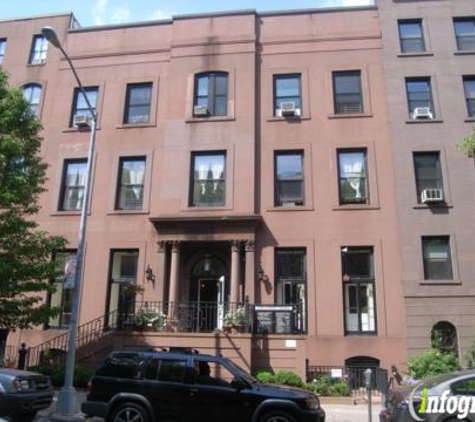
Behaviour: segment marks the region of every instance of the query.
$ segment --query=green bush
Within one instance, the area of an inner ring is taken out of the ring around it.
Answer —
[[[318,378],[313,382],[304,384],[304,388],[309,390],[320,396],[342,396],[346,397],[351,395],[351,391],[347,384],[340,380],[332,378],[328,375],[323,375]]]
[[[284,370],[277,372],[274,377],[274,382],[277,384],[290,386],[297,387],[302,387],[304,383],[303,382],[301,378],[296,374],[290,371],[287,371]]]
[[[267,371],[262,371],[257,373],[256,378],[260,383],[266,384],[270,384],[275,382],[275,378],[274,376],[271,372]]]
[[[457,357],[450,353],[442,353],[439,351],[434,349],[430,349],[419,355],[410,357],[408,361],[410,378],[421,379],[427,377],[450,372],[461,369],[460,363]]]
[[[54,366],[42,365],[28,368],[29,370],[50,376],[52,383],[54,387],[59,387],[63,386],[64,382],[65,370],[63,366]],[[87,384],[93,373],[90,369],[82,366],[76,365],[74,373],[74,386],[77,388],[86,388]]]

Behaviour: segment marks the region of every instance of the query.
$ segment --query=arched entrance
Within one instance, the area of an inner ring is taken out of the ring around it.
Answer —
[[[432,327],[431,334],[431,347],[443,353],[450,353],[457,357],[458,357],[458,346],[457,331],[455,326],[451,323],[447,321],[439,321]]]
[[[195,316],[195,329],[198,331],[213,331],[216,329],[222,329],[224,317],[224,303],[228,293],[229,288],[227,285],[229,271],[225,263],[217,257],[210,254],[201,255],[192,267],[190,278],[190,303],[196,303]]]

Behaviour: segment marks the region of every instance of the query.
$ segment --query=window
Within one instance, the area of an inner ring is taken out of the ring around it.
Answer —
[[[423,257],[424,265],[424,280],[449,280],[453,278],[449,236],[424,236],[422,239]]]
[[[475,377],[472,377],[455,383],[451,385],[452,394],[458,396],[475,396]]]
[[[454,28],[457,46],[458,51],[475,51],[475,18],[471,17],[467,18],[460,18],[454,19]]]
[[[440,152],[422,152],[420,153],[414,153],[414,163],[417,195],[418,203],[422,203],[424,190],[431,189],[443,189],[443,182],[440,161]]]
[[[225,206],[225,176],[226,172],[225,165],[226,158],[225,153],[222,152],[214,153],[194,153],[192,156],[192,180],[190,206]]]
[[[67,283],[71,282],[70,278],[73,276],[76,263],[76,250],[64,251],[56,252],[53,257],[55,266],[55,271],[56,275],[53,281],[54,291],[50,294],[49,303],[51,308],[59,308],[59,314],[54,317],[50,317],[48,325],[51,328],[65,328],[69,327],[72,307],[72,289],[67,288]]]
[[[432,95],[430,78],[406,78],[406,88],[409,112],[411,118],[427,117],[431,118],[435,117]],[[427,108],[430,113],[430,116],[420,115],[421,108]]]
[[[214,362],[213,360],[206,360],[202,357],[198,361],[195,357],[194,362],[194,380],[195,384],[210,386],[231,387],[232,382],[235,378],[228,368],[218,362]]]
[[[137,84],[128,84],[127,87],[125,107],[124,122],[125,124],[136,123],[148,123],[150,120],[150,113],[153,83],[139,83]]]
[[[442,353],[450,353],[458,357],[458,348],[457,331],[455,326],[451,323],[447,321],[439,321],[432,327],[431,334],[431,343],[432,349],[438,350]]]
[[[300,116],[302,111],[301,96],[301,77],[300,73],[295,75],[274,75],[274,112],[275,116],[280,116],[285,115],[285,110],[283,113],[282,103],[286,103],[285,105],[292,102],[295,110],[292,114]]]
[[[195,77],[194,112],[194,116],[204,117],[207,116],[227,116],[228,88],[228,74],[223,72],[212,72],[196,75]],[[197,110],[201,108],[201,112]]]
[[[85,184],[87,168],[87,159],[80,159],[66,160],[64,164],[62,183],[62,189],[60,201],[60,211],[78,211],[82,209],[82,207],[84,196]]]
[[[72,111],[70,121],[70,127],[74,127],[73,126],[74,117],[80,115],[92,118],[92,115],[87,104],[85,97],[82,93],[79,88],[75,88],[74,94]],[[97,113],[97,108],[98,87],[85,87],[84,91],[95,113]]]
[[[469,117],[475,117],[475,76],[464,76],[463,79],[464,88],[467,110]]]
[[[161,360],[158,375],[158,379],[159,381],[179,383],[183,381],[185,375],[187,362],[185,360],[171,359]]]
[[[373,247],[343,247],[341,251],[343,275],[344,304],[345,308],[345,332],[348,334],[369,334],[376,333],[376,313],[374,280]]]
[[[127,323],[133,322],[135,311],[135,304],[137,289],[137,274],[139,251],[135,249],[130,250],[112,250],[111,255],[109,281],[108,303],[107,310],[109,316],[108,323],[109,327],[114,327],[118,325],[120,327]]]
[[[42,64],[45,62],[47,53],[48,45],[48,41],[41,35],[35,35],[33,38],[32,46],[29,63],[34,65],[38,64]]]
[[[363,104],[361,86],[361,71],[342,71],[340,72],[333,72],[334,105],[335,110],[335,114],[340,114],[363,113]]]
[[[146,361],[146,357],[139,353],[127,352],[119,352],[109,356],[97,372],[97,376],[131,379],[140,379],[142,375]]]
[[[117,191],[116,209],[123,210],[138,210],[142,209],[143,202],[144,188],[145,166],[146,162],[145,157],[135,157],[131,158],[121,158],[119,166],[119,175]]]
[[[297,151],[287,152],[275,152],[275,206],[287,206],[304,205],[304,184],[303,161],[303,151]]]
[[[340,204],[354,204],[369,203],[368,181],[366,151],[366,150],[338,150],[339,185],[339,200]]]
[[[0,38],[0,65],[3,64],[4,57],[6,48],[7,40],[6,38]]]
[[[406,20],[398,22],[401,51],[401,52],[406,53],[425,52],[425,45],[422,26],[422,19],[416,19],[414,20]]]
[[[23,95],[26,100],[30,103],[30,110],[33,115],[38,116],[39,110],[40,101],[42,89],[41,85],[37,84],[28,84],[23,87]]]

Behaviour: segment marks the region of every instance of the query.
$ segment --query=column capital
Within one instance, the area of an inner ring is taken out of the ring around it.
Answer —
[[[165,241],[158,241],[157,244],[157,252],[160,253],[165,253],[166,251],[166,246],[167,242]]]
[[[247,240],[245,243],[245,248],[246,252],[254,252],[255,250],[255,241],[253,240]]]
[[[239,252],[242,241],[238,240],[232,240],[231,243],[231,251],[234,252]]]
[[[179,241],[171,241],[170,243],[172,247],[172,252],[180,252],[181,244],[181,242]]]

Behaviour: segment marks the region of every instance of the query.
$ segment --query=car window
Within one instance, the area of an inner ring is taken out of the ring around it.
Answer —
[[[452,384],[451,388],[453,393],[457,395],[464,395],[475,396],[475,378],[471,378]]]
[[[234,375],[224,366],[221,363],[203,359],[195,361],[194,371],[195,373],[195,383],[198,384],[206,385],[225,386],[230,387],[232,382],[234,379]]]
[[[102,376],[123,378],[130,379],[137,379],[141,378],[141,374],[145,363],[145,358],[139,354],[133,353],[117,353],[108,358],[102,367],[97,371],[97,375]]]
[[[184,377],[186,370],[186,360],[170,359],[164,359],[160,361],[158,378],[160,381],[175,382],[183,382]]]
[[[144,378],[148,380],[155,380],[157,379],[159,364],[159,360],[157,359],[153,359],[148,362],[148,363],[144,373]]]

